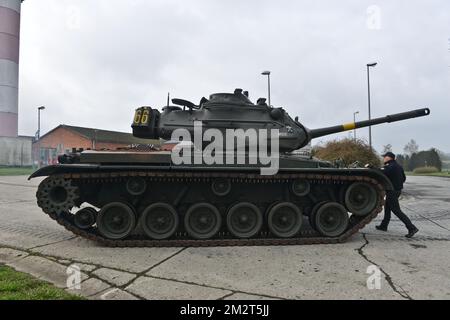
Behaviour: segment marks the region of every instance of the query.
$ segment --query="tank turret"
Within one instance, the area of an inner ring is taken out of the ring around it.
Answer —
[[[240,89],[236,89],[234,93],[224,93],[212,94],[209,99],[202,98],[198,105],[184,99],[173,99],[172,103],[176,106],[167,106],[162,109],[162,113],[150,107],[141,107],[136,110],[132,127],[134,136],[141,138],[155,139],[159,138],[170,140],[174,130],[183,128],[187,130],[193,135],[195,122],[200,120],[203,129],[214,128],[221,130],[230,129],[279,129],[279,147],[281,152],[289,152],[306,146],[312,139],[336,133],[385,123],[389,123],[429,115],[431,110],[425,108],[364,121],[316,129],[309,129],[299,122],[298,117],[293,120],[283,108],[275,108],[266,104],[266,99],[260,98],[255,105],[248,97],[248,92],[244,92]]]

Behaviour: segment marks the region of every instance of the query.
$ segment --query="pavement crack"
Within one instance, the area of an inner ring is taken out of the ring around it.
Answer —
[[[94,294],[89,295],[86,297],[90,300],[94,299],[99,300],[96,296],[100,296],[100,300],[105,300],[105,298],[104,297],[111,293],[120,291],[122,289],[115,287],[111,287],[109,288],[104,290],[100,290],[100,291]],[[131,293],[125,290],[122,290],[131,296],[139,300],[145,300],[145,299],[133,293]]]
[[[130,285],[137,279],[142,276],[144,276],[149,272],[155,268],[159,266],[169,260],[176,256],[185,250],[189,248],[190,247],[184,247],[179,250],[166,258],[158,262],[150,267],[139,273],[134,273],[135,277],[124,285],[120,286],[120,288],[124,289]]]
[[[126,289],[122,289],[124,288],[120,289],[127,293],[135,297],[140,300],[149,300],[144,297],[134,292],[131,292]]]
[[[164,263],[169,260],[176,256],[182,252],[189,248],[190,247],[185,247],[181,249],[168,257],[160,261],[149,268],[145,270],[139,274],[137,275],[144,275],[150,271]]]
[[[63,242],[72,240],[78,237],[76,236],[72,236],[72,237],[65,239],[60,240],[53,242],[44,244],[29,248],[26,250],[32,250],[43,247],[56,244]]]
[[[98,295],[103,292],[108,290],[117,289],[113,286],[112,286],[108,283],[106,284],[111,286],[110,287],[106,289],[98,289],[93,291],[95,292],[88,295],[85,296],[88,298]],[[89,277],[84,280],[80,282],[80,286],[84,284],[88,281],[93,279],[102,281],[100,280],[102,279],[97,279],[93,277],[89,274]]]
[[[235,294],[237,292],[233,291],[225,295],[218,299],[216,300],[224,300],[229,297]]]
[[[217,286],[210,285],[189,281],[170,278],[168,278],[148,275],[144,277],[146,277],[161,280],[170,281],[184,284],[197,286],[207,288],[216,289],[225,291],[229,291],[233,293],[239,293],[249,295],[259,296],[271,299],[286,300],[288,300],[285,298],[257,293],[238,290]]]
[[[1,206],[9,205],[14,204],[31,203],[35,203],[35,202],[34,198],[33,200],[8,200],[4,202],[1,202],[0,205]]]
[[[37,188],[37,186],[33,185],[27,185],[11,183],[0,181],[0,185],[13,186],[20,187],[33,188]]]
[[[413,300],[413,299],[404,289],[399,286],[396,286],[393,281],[391,276],[379,265],[373,261],[369,259],[365,252],[364,254],[364,249],[368,244],[369,246],[369,241],[367,238],[365,233],[362,233],[363,239],[364,237],[365,242],[360,248],[356,249],[355,249],[362,258],[373,265],[377,266],[384,275],[385,279],[394,292],[395,292],[402,297],[409,300]]]
[[[447,231],[450,231],[450,229],[447,228],[436,222],[432,219],[425,216],[421,214],[415,210],[407,206],[404,206],[404,207],[418,215],[422,218],[428,221],[433,223],[434,224]]]

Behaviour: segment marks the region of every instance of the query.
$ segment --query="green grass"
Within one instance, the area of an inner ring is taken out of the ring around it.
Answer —
[[[441,171],[443,172],[429,173],[423,174],[419,174],[411,172],[406,172],[404,173],[408,176],[430,176],[445,177],[449,177],[450,179],[450,173],[447,171]]]
[[[33,168],[29,167],[0,167],[0,176],[11,176],[30,175],[35,171]]]
[[[34,278],[27,274],[15,271],[14,269],[1,265],[0,266],[0,300],[81,300],[85,299],[79,296],[70,294],[63,290],[43,281]]]

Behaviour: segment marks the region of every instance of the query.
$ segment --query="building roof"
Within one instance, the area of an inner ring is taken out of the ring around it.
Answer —
[[[90,140],[95,140],[96,142],[126,144],[159,144],[159,140],[143,139],[134,137],[131,133],[118,132],[92,128],[81,127],[66,125],[62,124],[55,128],[50,131],[41,137],[41,139],[50,134],[56,130],[60,128],[66,129],[71,131]]]

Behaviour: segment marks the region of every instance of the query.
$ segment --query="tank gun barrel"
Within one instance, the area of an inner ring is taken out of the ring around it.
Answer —
[[[309,135],[310,139],[313,139],[336,133],[342,132],[384,123],[388,123],[410,119],[420,117],[427,116],[431,113],[429,108],[424,108],[411,111],[389,115],[382,117],[358,122],[354,122],[341,125],[310,130]]]

